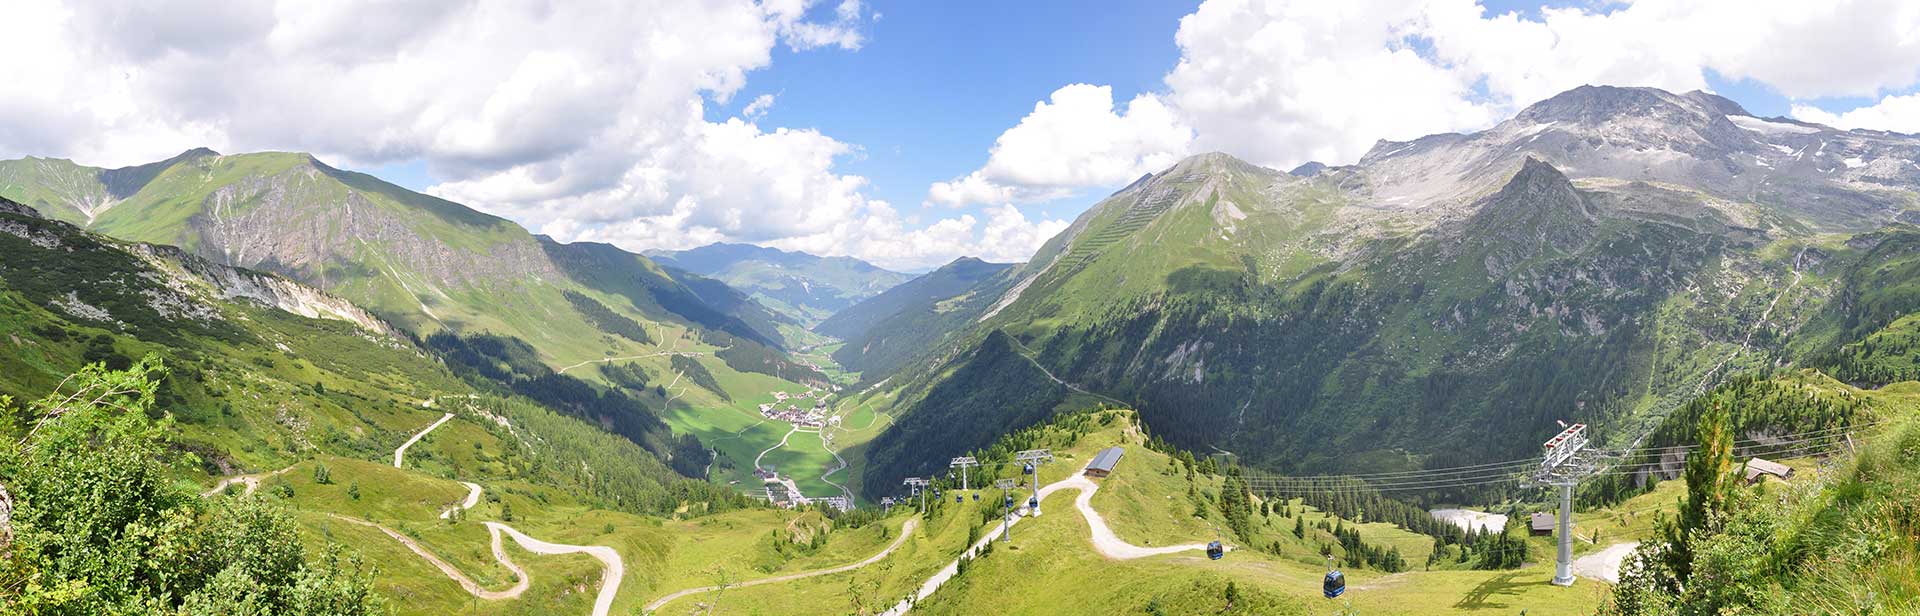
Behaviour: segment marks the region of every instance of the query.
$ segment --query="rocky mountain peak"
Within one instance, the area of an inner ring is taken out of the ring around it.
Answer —
[[[1189,156],[1175,164],[1166,174],[1176,176],[1196,174],[1241,173],[1262,171],[1262,168],[1223,152],[1208,152]]]
[[[1591,206],[1566,175],[1547,162],[1529,155],[1519,169],[1502,188],[1485,199],[1468,223],[1469,232],[1476,237],[1498,239],[1500,244],[1519,251],[1507,250],[1509,259],[1545,251],[1570,252],[1591,238],[1596,217]],[[1502,269],[1490,263],[1489,270]]]
[[[1745,116],[1745,111],[1731,101],[1701,91],[1679,96],[1653,87],[1579,86],[1528,107],[1516,115],[1516,120],[1535,124],[1560,123],[1589,126],[1611,123],[1627,118],[1700,121],[1732,112]]]

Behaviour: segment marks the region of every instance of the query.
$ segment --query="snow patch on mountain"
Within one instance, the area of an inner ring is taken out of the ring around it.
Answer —
[[[1749,116],[1728,115],[1727,119],[1739,127],[1751,131],[1764,134],[1806,134],[1819,133],[1820,129],[1796,124],[1781,122],[1775,122]]]

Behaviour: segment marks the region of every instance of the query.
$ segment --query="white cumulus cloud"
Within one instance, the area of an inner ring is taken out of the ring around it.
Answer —
[[[821,5],[817,0],[591,0],[555,6],[536,1],[391,3],[374,1],[190,0],[160,4],[93,1],[17,0],[0,4],[9,33],[0,37],[0,156],[52,155],[103,167],[146,163],[201,145],[229,152],[303,150],[345,167],[423,160],[441,182],[428,192],[502,215],[562,240],[597,239],[632,249],[689,247],[722,240],[790,244],[913,267],[977,250],[1021,259],[1041,242],[1029,237],[1051,223],[994,213],[984,221],[963,217],[920,224],[865,196],[868,181],[835,166],[861,149],[812,129],[761,125],[775,95],[764,94],[745,104],[738,118],[710,122],[707,105],[726,103],[745,86],[749,74],[772,63],[772,49],[860,49],[871,11],[858,0]]]
[[[1115,106],[1111,87],[1073,83],[1055,90],[1048,101],[1037,102],[1032,112],[997,138],[984,168],[949,182],[937,182],[929,189],[929,201],[950,206],[1041,200],[1066,195],[1070,188],[1127,182],[1143,174],[1169,165],[1185,154],[1194,135],[1156,95],[1144,94],[1135,97],[1122,108]]]
[[[1844,129],[1868,129],[1920,134],[1920,93],[1902,96],[1885,96],[1875,104],[1839,113],[1830,112],[1808,105],[1793,105],[1791,115],[1800,120],[1822,124]]]
[[[1141,95],[1154,101],[1150,117],[1164,136],[1191,129],[1192,139],[1133,140],[1123,151],[1141,163],[1198,151],[1222,151],[1282,170],[1311,159],[1336,165],[1354,162],[1377,142],[1483,128],[1532,103],[1583,84],[1657,87],[1677,91],[1707,88],[1709,71],[1734,79],[1752,79],[1793,98],[1876,95],[1920,83],[1920,4],[1909,0],[1648,0],[1540,10],[1537,17],[1491,12],[1474,0],[1208,0],[1181,21],[1175,37],[1181,57],[1164,79],[1165,92]],[[1089,187],[1113,187],[1133,178],[1111,171],[1096,144],[1113,129],[1100,124],[1082,126],[1042,115],[1044,103],[996,142],[985,167],[929,188],[929,201],[939,203],[1033,200]],[[1898,130],[1907,108],[1897,96],[1841,122]],[[1043,137],[1021,145],[1016,134],[1038,128]],[[1085,173],[1062,173],[1061,166],[1081,167]]]

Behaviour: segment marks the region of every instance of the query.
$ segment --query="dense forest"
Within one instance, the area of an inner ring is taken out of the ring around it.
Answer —
[[[608,426],[611,431],[663,457],[668,456],[673,447],[673,438],[667,425],[641,400],[620,389],[604,389],[579,379],[555,372],[538,360],[535,349],[518,339],[482,334],[462,336],[438,331],[422,341],[422,345],[439,353],[448,360],[449,367],[479,387],[518,394],[588,422]]]
[[[615,312],[591,297],[570,290],[563,293],[565,297],[577,311],[587,318],[590,323],[600,330],[618,335],[634,342],[645,344],[653,343],[653,339],[641,324],[628,317]]]
[[[929,475],[945,469],[947,460],[968,451],[987,447],[1003,434],[1043,422],[1054,415],[1056,407],[1069,392],[1014,349],[1012,340],[1000,332],[994,332],[942,382],[928,392],[911,413],[899,418],[897,424],[871,441],[864,478],[867,486],[896,486],[902,477]]]

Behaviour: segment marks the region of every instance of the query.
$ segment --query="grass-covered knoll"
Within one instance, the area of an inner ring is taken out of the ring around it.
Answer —
[[[1047,514],[1014,528],[1012,544],[997,544],[992,552],[970,562],[960,575],[915,609],[924,613],[1105,614],[1247,613],[1252,614],[1322,613],[1349,606],[1363,613],[1395,614],[1474,613],[1591,614],[1606,588],[1587,581],[1573,588],[1550,586],[1551,565],[1535,562],[1516,569],[1485,571],[1445,562],[1428,571],[1419,566],[1433,539],[1380,523],[1362,524],[1330,517],[1298,502],[1270,503],[1314,524],[1323,519],[1357,529],[1366,542],[1416,552],[1414,569],[1399,574],[1348,566],[1349,594],[1344,601],[1328,602],[1318,597],[1324,566],[1318,547],[1336,539],[1312,526],[1304,537],[1294,537],[1289,517],[1259,515],[1253,541],[1278,541],[1288,546],[1279,553],[1253,546],[1229,528],[1228,516],[1220,509],[1226,476],[1208,473],[1212,463],[1196,464],[1192,480],[1181,458],[1147,448],[1129,410],[1067,413],[1054,421],[1016,432],[981,453],[987,465],[973,476],[978,482],[1019,473],[1001,462],[1013,449],[1049,447],[1058,461],[1042,466],[1040,482],[1051,483],[1079,470],[1100,449],[1119,444],[1128,450],[1114,474],[1099,481],[1093,505],[1122,539],[1140,545],[1163,545],[1220,539],[1238,548],[1218,562],[1198,552],[1124,561],[1105,560],[1091,549],[1088,525],[1072,506],[1076,491],[1061,491],[1042,505]],[[745,603],[739,610],[772,610],[778,603]],[[767,589],[761,601],[776,602],[787,594]],[[826,584],[793,587],[803,597]],[[978,509],[971,502],[961,507],[942,501],[943,509]],[[997,524],[991,511],[979,523]],[[763,596],[739,592],[734,600]]]

